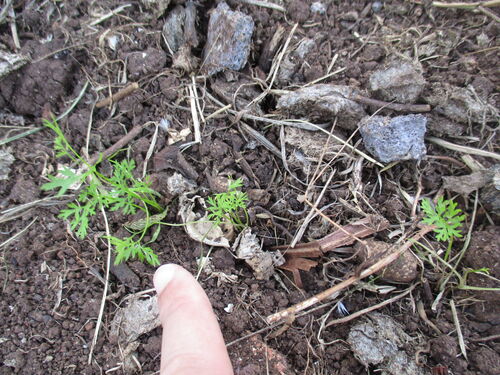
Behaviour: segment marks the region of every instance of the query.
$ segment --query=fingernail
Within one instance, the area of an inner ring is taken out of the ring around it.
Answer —
[[[173,264],[166,264],[159,267],[155,273],[153,281],[157,294],[160,295],[170,282],[173,278],[175,271],[176,266]]]

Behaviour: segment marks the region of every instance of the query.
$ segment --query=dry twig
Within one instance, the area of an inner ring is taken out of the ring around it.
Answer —
[[[382,101],[365,97],[358,95],[353,95],[351,99],[360,103],[381,108],[385,108],[401,112],[415,112],[417,113],[428,112],[431,110],[431,106],[427,104],[406,104],[387,102]]]
[[[397,295],[382,302],[351,314],[343,318],[333,320],[327,323],[324,327],[328,327],[332,325],[345,323],[351,320],[358,318],[358,317],[375,310],[379,309],[400,299],[408,294],[415,288],[417,284],[414,284],[408,289],[404,292]]]
[[[137,82],[128,85],[124,88],[120,90],[116,93],[111,96],[100,101],[96,104],[96,108],[102,108],[110,105],[117,102],[130,95],[136,90],[140,87],[139,86]]]
[[[138,125],[134,127],[134,128],[118,141],[103,152],[95,155],[89,160],[89,164],[94,165],[100,158],[104,159],[111,155],[122,148],[138,135],[140,134],[144,127],[151,123],[147,123],[143,125]]]
[[[425,226],[416,234],[412,238],[408,240],[395,251],[384,257],[372,265],[361,271],[358,275],[354,275],[334,286],[308,299],[294,305],[286,309],[271,315],[266,318],[266,320],[269,324],[286,319],[288,316],[293,315],[315,304],[325,300],[335,293],[336,293],[354,284],[360,280],[369,276],[383,269],[393,262],[417,241],[430,231],[434,230],[434,226]]]

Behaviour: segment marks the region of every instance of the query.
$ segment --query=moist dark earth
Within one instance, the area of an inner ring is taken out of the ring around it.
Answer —
[[[160,13],[139,1],[79,1],[63,2],[12,1],[20,49],[16,51],[9,15],[0,26],[2,50],[19,53],[31,59],[26,65],[0,79],[0,108],[3,114],[23,116],[27,129],[41,126],[41,118],[65,114],[59,122],[69,142],[79,151],[87,149],[91,156],[109,148],[136,126],[149,123],[116,157],[136,160],[138,178],[144,166],[168,213],[165,222],[178,223],[179,199],[164,182],[176,171],[192,182],[202,198],[225,190],[220,183],[229,176],[243,179],[243,190],[249,192],[250,226],[267,252],[274,245],[289,244],[311,209],[302,198],[307,190],[309,201],[316,201],[331,172],[334,176],[319,204],[324,214],[342,226],[359,219],[366,213],[382,215],[390,222],[390,228],[375,235],[377,239],[393,242],[415,220],[411,196],[453,198],[467,215],[462,238],[453,243],[451,259],[457,260],[464,245],[468,245],[455,271],[489,269],[489,275],[469,273],[467,286],[499,288],[500,268],[498,183],[462,195],[443,185],[443,176],[469,176],[471,159],[483,169],[493,168],[498,158],[467,154],[426,142],[426,156],[419,161],[402,161],[386,169],[355,154],[336,148],[329,158],[312,157],[298,145],[287,144],[282,153],[272,153],[249,134],[244,124],[256,130],[281,151],[284,143],[281,126],[243,117],[247,113],[278,120],[288,118],[276,108],[281,90],[295,90],[312,82],[346,85],[366,93],[371,74],[398,59],[419,64],[426,84],[415,103],[431,105],[426,135],[492,153],[498,152],[496,116],[463,121],[440,109],[445,97],[433,95],[437,84],[456,90],[471,86],[481,102],[498,109],[498,12],[433,7],[430,1],[322,2],[324,12],[310,1],[276,1],[286,12],[229,0],[228,6],[251,17],[255,24],[248,61],[240,71],[204,76],[202,64],[210,13],[218,1],[195,1],[197,42],[191,46],[189,63],[172,58],[161,32],[166,19],[176,6],[193,6],[191,2],[173,1]],[[0,374],[87,374],[124,373],[120,345],[110,338],[110,324],[117,311],[127,305],[128,295],[152,288],[153,266],[132,260],[110,270],[109,290],[98,339],[90,363],[89,356],[103,293],[107,254],[104,220],[98,215],[91,221],[89,236],[80,241],[57,214],[74,196],[59,198],[40,189],[57,166],[51,131],[45,129],[6,143],[8,139],[26,129],[2,119],[0,148],[15,157],[6,179],[0,181],[0,239],[1,247]],[[366,315],[324,328],[322,322],[343,317],[334,306],[340,300],[351,314],[377,304],[407,289],[410,284],[391,284],[374,277],[362,285],[352,286],[320,308],[296,318],[284,332],[276,332],[280,326],[267,329],[266,317],[326,289],[353,273],[359,262],[343,253],[326,253],[310,271],[300,271],[304,289],[297,288],[289,271],[278,270],[269,280],[258,280],[245,262],[235,258],[229,249],[206,246],[191,239],[182,227],[164,226],[152,246],[162,263],[178,263],[194,274],[198,272],[197,258],[210,254],[212,270],[237,277],[233,283],[202,273],[199,280],[211,300],[222,329],[236,374],[377,374],[384,364],[364,364],[347,340],[353,326],[368,319]],[[419,254],[418,273],[412,293],[377,310],[397,322],[410,339],[403,350],[427,374],[500,374],[500,292],[460,289],[454,276],[435,305],[440,283],[449,270],[429,255],[413,249]],[[161,328],[142,335],[134,356],[139,367],[127,372],[159,373]],[[193,83],[205,118],[229,103],[236,112],[223,111],[201,123],[201,142],[180,151],[183,144],[195,140],[189,88]],[[313,41],[315,47],[305,54],[285,54],[272,88],[266,79],[285,45],[292,51],[304,40]],[[301,241],[315,240],[337,229],[318,215],[309,225]],[[97,109],[94,104],[135,81],[140,88],[117,103]],[[360,135],[340,126],[335,133],[365,153]],[[111,233],[125,235],[122,224],[130,219],[112,211],[108,215]],[[325,143],[324,134],[302,130],[302,141]],[[442,254],[447,246],[428,235],[425,244]],[[391,109],[365,106],[367,114],[399,115]],[[162,121],[170,123],[169,134],[160,125],[150,160],[155,127]],[[388,294],[378,293],[375,286],[394,286]],[[246,106],[265,91],[268,95],[254,106]],[[455,304],[461,335],[457,331],[451,301]],[[316,181],[312,181],[318,162],[323,169]],[[272,48],[272,37],[282,28],[282,35]],[[192,129],[187,135],[173,139],[182,129]],[[154,155],[173,155],[165,162]],[[467,359],[458,343],[462,336]],[[334,122],[333,117],[325,126],[328,131]]]

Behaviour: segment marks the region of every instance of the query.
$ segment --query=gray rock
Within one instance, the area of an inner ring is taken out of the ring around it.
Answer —
[[[198,44],[198,36],[196,30],[196,8],[193,2],[189,1],[185,7],[178,5],[169,13],[162,30],[162,34],[170,52],[175,55],[183,45],[187,44],[190,47],[196,47]]]
[[[426,369],[418,367],[414,360],[415,352],[415,348],[412,348],[416,343],[412,345],[412,340],[398,323],[389,317],[379,313],[373,313],[367,316],[366,322],[359,323],[353,326],[350,331],[347,340],[356,357],[367,367],[371,365],[380,370],[382,375],[425,375],[429,373]]]
[[[151,74],[157,73],[162,70],[166,63],[166,57],[165,51],[149,47],[146,51],[141,51],[133,52],[127,55],[128,60],[127,71],[128,69],[129,76],[132,80],[136,80],[146,75]]]
[[[8,179],[8,176],[10,172],[10,167],[15,160],[14,156],[7,150],[0,150],[0,180],[4,180]]]
[[[318,84],[309,87],[303,88],[287,94],[280,97],[277,104],[277,109],[286,114],[296,117],[306,118],[312,121],[327,122],[331,122],[336,115],[337,118],[337,126],[351,130],[356,129],[357,124],[366,114],[362,106],[349,98],[358,94],[356,90],[348,86],[325,84]]]
[[[20,54],[16,54],[10,53],[3,49],[3,45],[0,43],[0,78],[1,78],[20,68],[28,62],[29,58]]]
[[[390,101],[394,100],[400,103],[414,103],[418,98],[424,89],[426,82],[423,77],[421,72],[416,69],[412,64],[405,62],[394,62],[385,68],[377,71],[372,74],[369,79],[369,88],[374,94],[384,100]]]
[[[360,122],[359,127],[366,149],[376,158],[382,162],[386,163],[394,161],[414,159],[418,160],[427,154],[424,141],[427,119],[422,115],[407,115],[405,116],[398,116],[393,118],[381,116],[366,117]]]
[[[171,53],[175,54],[184,43],[184,30],[185,12],[182,6],[178,5],[169,13],[162,30],[162,34],[169,49]]]
[[[304,38],[293,48],[291,48],[289,52],[286,53],[280,65],[276,80],[277,84],[282,85],[286,85],[294,81],[294,77],[299,70],[307,56],[316,46],[316,42],[312,39]]]
[[[202,67],[205,74],[212,75],[225,69],[240,70],[246,64],[248,56],[250,52],[251,40],[254,27],[254,21],[250,16],[238,11],[231,11],[229,7],[225,2],[221,2],[211,14],[209,22],[207,40],[204,50],[204,59]]]

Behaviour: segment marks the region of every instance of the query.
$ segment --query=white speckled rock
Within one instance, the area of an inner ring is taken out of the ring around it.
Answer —
[[[366,149],[378,160],[385,163],[395,161],[415,159],[419,160],[426,155],[426,149],[424,141],[427,119],[422,115],[408,115],[404,116],[398,116],[393,118],[381,116],[377,116],[365,117],[358,125]]]

